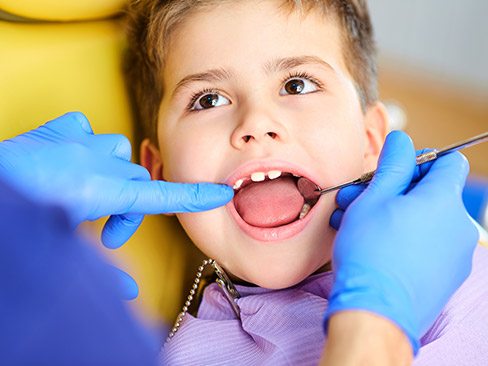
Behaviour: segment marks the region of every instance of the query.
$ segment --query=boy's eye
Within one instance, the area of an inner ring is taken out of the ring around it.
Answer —
[[[318,90],[317,85],[313,82],[305,78],[294,78],[287,81],[284,85],[280,91],[280,95],[288,95],[305,94],[313,92]]]
[[[208,109],[221,106],[230,104],[230,101],[226,98],[216,93],[207,93],[197,98],[193,101],[190,110],[199,110]]]

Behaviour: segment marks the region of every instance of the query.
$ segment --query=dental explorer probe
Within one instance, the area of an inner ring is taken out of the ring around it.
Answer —
[[[373,177],[376,171],[372,171],[364,174],[354,180],[328,188],[322,189],[307,179],[302,178],[301,177],[297,183],[299,192],[304,196],[306,200],[312,200],[316,199],[321,195],[352,185],[368,183]],[[416,157],[416,164],[419,165],[435,160],[440,157],[449,153],[475,145],[488,141],[488,131],[481,134],[445,147],[440,149],[434,149],[425,153],[421,154]]]

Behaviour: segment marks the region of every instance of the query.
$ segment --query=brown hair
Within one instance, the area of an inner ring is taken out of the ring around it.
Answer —
[[[229,0],[132,0],[128,8],[127,24],[128,36],[128,48],[125,60],[125,69],[128,87],[134,103],[135,119],[142,128],[142,136],[151,138],[157,144],[157,125],[159,106],[164,94],[162,75],[168,40],[177,27],[193,13]],[[340,26],[343,44],[343,54],[346,65],[355,82],[363,110],[378,99],[377,90],[376,52],[371,23],[366,0],[282,0],[284,6],[293,11],[307,12],[314,9],[320,9],[324,14],[334,16]]]

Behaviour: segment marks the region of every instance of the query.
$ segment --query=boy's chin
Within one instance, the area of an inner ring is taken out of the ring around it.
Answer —
[[[238,277],[231,274],[231,280],[237,284],[248,286],[256,286],[268,289],[276,290],[288,288],[298,284],[311,275],[318,273],[327,271],[329,267],[325,264],[317,270],[309,271],[298,271],[292,268],[286,268],[276,271],[268,270],[262,271],[258,271],[258,273],[248,273],[246,276]]]

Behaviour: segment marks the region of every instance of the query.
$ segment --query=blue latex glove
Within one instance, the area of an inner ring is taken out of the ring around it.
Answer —
[[[335,230],[339,230],[345,211],[354,200],[360,196],[367,187],[367,184],[359,184],[357,185],[353,185],[343,189],[339,190],[336,196],[336,201],[337,207],[332,214],[329,223]],[[410,189],[427,173],[433,162],[428,162],[418,166],[415,169],[409,189]],[[416,151],[416,156],[417,156],[432,150],[433,149],[422,149]]]
[[[103,229],[102,238],[104,245],[110,248],[117,248],[127,241],[140,225],[145,214],[192,212],[212,209],[225,204],[233,197],[233,189],[227,186],[207,183],[191,184],[169,183],[161,181],[151,181],[148,171],[139,165],[131,163],[131,144],[125,136],[111,134],[95,135],[86,117],[77,111],[64,115],[36,129],[6,141],[0,142],[0,175],[28,196],[39,201],[60,205],[68,212],[72,226],[76,226],[83,221],[97,219],[111,214]],[[137,286],[130,276],[122,274],[121,278],[126,285],[129,298],[137,296]]]
[[[488,178],[482,177],[470,176],[468,180],[463,192],[463,201],[468,212],[473,218],[479,222],[481,226],[488,230]]]
[[[157,338],[137,322],[126,305],[121,300],[118,286],[112,272],[91,245],[85,243],[73,233],[64,212],[60,209],[30,201],[7,186],[0,180],[0,289],[0,365],[156,365],[159,347]]]
[[[347,206],[334,243],[333,264],[335,279],[325,320],[338,311],[358,309],[372,312],[388,318],[397,324],[410,339],[414,352],[418,351],[420,337],[427,331],[451,296],[467,277],[471,270],[472,255],[478,239],[478,232],[466,213],[461,195],[469,168],[467,161],[461,153],[452,153],[439,159],[428,166],[417,167],[415,161],[415,151],[409,136],[396,130],[388,136],[380,158],[377,173],[368,187],[351,187],[339,191],[337,201]],[[342,215],[340,209],[331,220],[331,225],[338,226]]]

